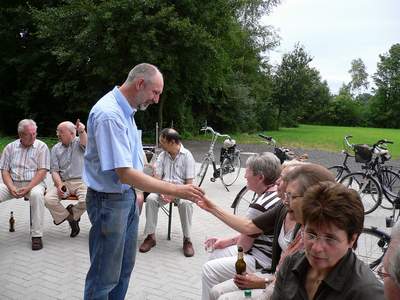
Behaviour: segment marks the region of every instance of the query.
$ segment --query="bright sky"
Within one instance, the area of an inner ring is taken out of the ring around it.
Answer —
[[[400,0],[282,0],[281,4],[274,9],[270,15],[264,18],[264,23],[276,27],[282,40],[280,47],[270,53],[273,63],[280,63],[281,54],[292,51],[296,42],[300,42],[305,48],[306,52],[314,58],[310,65],[320,71],[322,79],[327,81],[332,93],[337,93],[343,82],[348,83],[351,79],[349,72],[352,59],[361,58],[366,66],[367,72],[370,76],[376,72],[376,66],[379,59],[379,54],[387,53],[392,45],[400,42]],[[369,78],[371,85],[373,79]]]

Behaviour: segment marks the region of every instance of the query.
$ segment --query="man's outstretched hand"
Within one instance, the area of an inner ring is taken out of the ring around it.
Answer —
[[[202,199],[204,195],[204,191],[199,187],[191,184],[186,184],[184,185],[175,185],[176,189],[176,193],[175,195],[179,198],[186,199],[196,203]]]

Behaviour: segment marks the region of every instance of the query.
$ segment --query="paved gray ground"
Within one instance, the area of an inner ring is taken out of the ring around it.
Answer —
[[[29,208],[28,203],[22,200],[12,200],[0,204],[0,299],[82,299],[85,276],[89,265],[89,259],[87,242],[90,225],[86,214],[82,215],[81,232],[74,240],[69,237],[70,230],[67,223],[56,226],[52,224],[50,213],[46,210],[44,238],[44,248],[39,251],[32,251],[29,234]],[[235,233],[215,218],[195,206],[193,222],[193,240],[195,251],[195,256],[191,258],[184,258],[182,251],[182,237],[177,208],[173,210],[174,215],[172,225],[172,239],[167,241],[167,217],[160,211],[159,216],[159,224],[157,230],[157,246],[146,254],[138,253],[135,267],[128,292],[127,299],[200,299],[201,279],[200,281],[201,266],[207,260],[207,256],[202,246],[205,236],[224,236]],[[207,178],[203,186],[207,193],[222,206],[228,209],[236,194],[245,183],[242,170],[240,178],[232,187],[230,193],[225,190],[220,182],[211,183]],[[389,212],[380,209],[373,214],[366,217],[366,226],[373,225],[384,229],[384,218]],[[10,210],[14,211],[16,222],[16,232],[10,233],[7,228]],[[143,240],[143,231],[145,218],[143,213],[140,220],[139,243]],[[203,151],[195,151],[195,157],[200,156]],[[194,144],[190,144],[188,148],[192,148]]]

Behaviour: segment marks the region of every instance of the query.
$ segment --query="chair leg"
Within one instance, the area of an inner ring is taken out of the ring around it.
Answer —
[[[169,207],[168,220],[168,232],[167,239],[170,240],[171,240],[171,227],[172,215],[172,211],[173,203],[171,203],[173,202],[169,203]]]

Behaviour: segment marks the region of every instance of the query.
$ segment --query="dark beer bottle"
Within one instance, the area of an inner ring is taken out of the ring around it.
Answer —
[[[244,256],[243,249],[241,246],[238,246],[238,258],[235,264],[236,273],[238,274],[242,274],[246,272],[246,264],[244,260]]]
[[[9,231],[11,232],[15,232],[15,220],[13,215],[13,211],[12,210],[10,214],[9,225]]]

